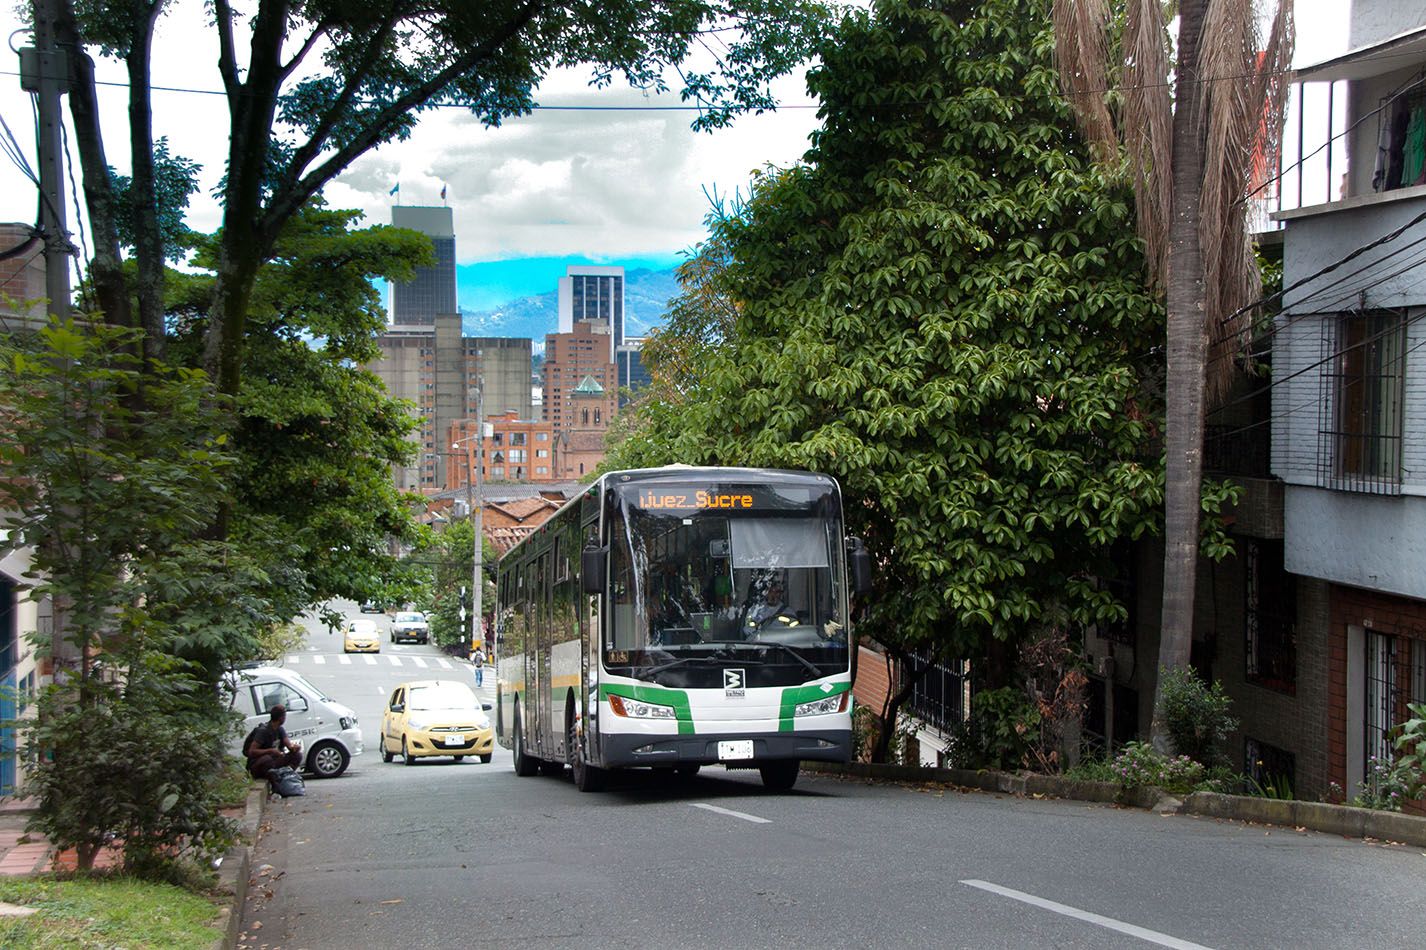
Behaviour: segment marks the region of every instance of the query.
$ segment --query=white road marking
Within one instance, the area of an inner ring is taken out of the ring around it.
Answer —
[[[771,820],[705,803],[691,803],[693,806],[717,813],[737,818],[754,823],[771,823]]]
[[[451,665],[444,659],[438,657],[437,662],[438,666],[443,669],[452,669]]]
[[[1209,950],[1202,945],[1143,928],[1114,919],[984,881],[971,879],[958,882],[963,884],[1102,927],[1138,938],[1142,940],[1177,950]]]
[[[387,654],[388,659],[393,666],[401,666],[402,664],[401,659],[397,656],[393,654]]]
[[[321,665],[326,663],[326,658],[319,654],[312,657],[314,663]]]
[[[417,656],[411,658],[414,664],[418,667],[426,669],[427,665],[421,657]]]
[[[363,658],[368,665],[376,665],[376,658],[371,655],[364,655]]]
[[[351,656],[344,654],[338,657],[339,663],[346,665],[350,665],[352,661]]]
[[[293,664],[297,664],[300,660],[301,656],[297,654],[293,654],[286,657],[286,661]]]

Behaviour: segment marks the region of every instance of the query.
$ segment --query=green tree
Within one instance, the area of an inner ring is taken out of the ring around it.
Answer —
[[[442,531],[433,533],[413,551],[408,560],[409,565],[425,577],[425,589],[416,602],[426,611],[430,623],[432,642],[443,647],[470,640],[472,600],[470,593],[473,575],[473,524],[467,519],[452,522]],[[497,553],[488,538],[482,538],[482,609],[488,620],[495,608],[495,593],[492,575]],[[465,619],[461,620],[463,606]]]
[[[272,604],[262,596],[269,579],[232,543],[192,540],[227,497],[236,461],[204,401],[208,391],[201,373],[142,363],[135,332],[72,321],[0,340],[0,406],[10,437],[0,442],[7,546],[22,542],[33,549],[32,593],[52,598],[59,638],[30,631],[40,653],[54,658],[56,676],[39,701],[39,722],[26,735],[38,812],[32,823],[61,847],[77,847],[80,866],[87,869],[109,831],[125,838],[126,864],[153,873],[169,856],[221,847],[229,831],[216,809],[214,784],[228,717],[212,685],[211,672],[177,657],[205,651],[219,666],[250,655],[254,626],[274,618]]]
[[[415,499],[396,490],[389,466],[410,460],[415,447],[408,437],[418,426],[407,404],[389,397],[379,379],[360,365],[380,356],[374,338],[386,319],[374,278],[410,279],[415,267],[432,261],[430,240],[414,232],[383,226],[356,228],[359,212],[331,210],[316,198],[290,222],[256,280],[246,325],[245,366],[236,404],[238,423],[233,439],[239,463],[234,481],[233,537],[257,555],[277,538],[270,569],[284,573],[278,588],[288,617],[333,597],[387,601],[402,572],[393,549],[416,540],[411,514]],[[206,273],[171,275],[168,313],[176,328],[172,354],[198,364],[214,275]],[[206,268],[216,267],[216,238],[199,236],[194,264]]]
[[[876,563],[876,589],[860,629],[892,647],[977,658],[1004,683],[1018,639],[1046,622],[1085,623],[1123,617],[1124,608],[1094,580],[1112,542],[1149,529],[1162,495],[1161,471],[1147,454],[1161,411],[1144,371],[1163,317],[1145,287],[1129,195],[1092,165],[1056,86],[1047,3],[1037,0],[920,5],[886,1],[842,29],[826,47],[809,83],[824,120],[802,165],[757,177],[743,209],[713,221],[716,296],[736,303],[730,337],[680,374],[683,399],[676,411],[649,413],[640,429],[616,448],[610,465],[686,462],[806,467],[836,475],[845,490],[848,528],[866,539]]]
[[[1293,0],[1281,0],[1267,40],[1259,40],[1259,4],[1254,0],[1183,0],[1172,6],[1153,0],[1053,0],[1061,82],[1075,104],[1075,117],[1107,168],[1126,171],[1134,182],[1138,230],[1146,245],[1150,281],[1164,293],[1166,308],[1166,460],[1164,588],[1158,669],[1185,669],[1190,656],[1202,501],[1202,455],[1206,402],[1223,395],[1251,323],[1245,314],[1259,296],[1259,275],[1245,218],[1253,163],[1277,154],[1293,40]],[[1151,739],[1161,753],[1170,743],[1163,717],[1163,677],[1159,677]],[[1166,20],[1172,10],[1178,17],[1178,33],[1172,56]]]

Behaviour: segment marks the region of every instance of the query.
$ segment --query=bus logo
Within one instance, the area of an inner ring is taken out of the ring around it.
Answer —
[[[729,697],[741,697],[745,695],[745,671],[741,669],[724,669],[723,674],[725,691],[725,695]]]

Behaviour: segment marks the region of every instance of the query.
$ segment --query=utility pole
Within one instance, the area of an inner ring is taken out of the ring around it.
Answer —
[[[483,460],[483,384],[478,380],[476,394],[476,433],[458,441],[451,448],[457,448],[462,441],[466,442],[469,464],[466,486],[467,504],[471,516],[473,531],[473,572],[471,645],[473,650],[477,640],[483,640],[482,612],[483,608],[483,497],[482,490]]]
[[[38,119],[37,147],[41,196],[41,224],[45,245],[46,285],[50,313],[63,320],[70,315],[70,258],[73,252],[67,228],[63,188],[61,96],[68,91],[68,56],[55,45],[56,0],[33,0],[35,46],[21,49],[21,85],[24,90],[36,94]]]

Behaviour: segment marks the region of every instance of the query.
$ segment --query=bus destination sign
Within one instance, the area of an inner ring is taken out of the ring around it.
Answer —
[[[651,510],[752,510],[755,506],[754,494],[738,491],[721,491],[697,489],[691,492],[670,490],[659,487],[639,490],[637,503],[640,508]]]

